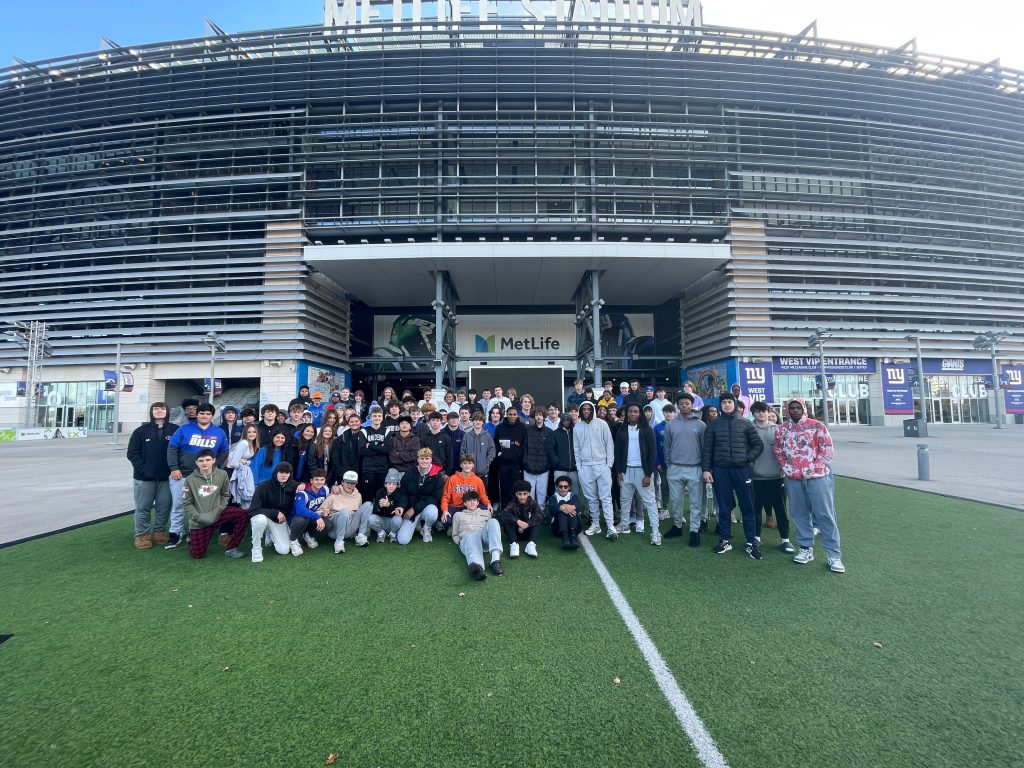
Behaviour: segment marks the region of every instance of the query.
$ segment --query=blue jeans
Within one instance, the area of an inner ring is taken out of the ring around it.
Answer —
[[[186,473],[183,473],[182,479],[178,480],[169,479],[168,483],[172,500],[169,532],[175,534],[181,535],[184,531],[185,525],[185,515],[182,503],[182,493],[185,483]]]
[[[752,467],[748,466],[739,468],[723,467],[712,467],[712,475],[714,480],[713,487],[719,511],[718,520],[718,534],[721,539],[731,539],[731,518],[730,511],[733,506],[733,494],[742,514],[742,525],[746,542],[753,543],[756,535],[756,520],[753,502],[752,483]]]
[[[830,474],[822,477],[801,479],[785,478],[785,485],[790,507],[790,518],[796,529],[798,546],[812,549],[814,540],[813,528],[818,526],[822,537],[822,545],[828,557],[841,558],[840,538],[834,503],[834,482]]]
[[[431,527],[437,519],[439,513],[438,509],[435,505],[431,504],[425,507],[422,512],[417,514],[410,520],[403,520],[397,535],[397,540],[399,544],[406,545],[410,543],[413,537],[417,524],[421,523],[427,530]]]
[[[155,504],[156,512],[153,529],[157,532],[163,532],[167,531],[172,502],[169,481],[136,480],[132,481],[135,508],[134,521],[134,534],[138,535],[150,532],[151,510]]]

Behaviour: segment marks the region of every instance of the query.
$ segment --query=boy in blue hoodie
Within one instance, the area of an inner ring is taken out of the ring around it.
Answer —
[[[310,481],[305,489],[296,493],[292,513],[288,518],[289,525],[290,551],[292,555],[299,556],[304,553],[298,540],[300,535],[304,536],[309,549],[315,549],[318,545],[315,539],[307,532],[311,525],[317,532],[323,531],[326,523],[317,511],[327,498],[326,473],[322,470],[314,470],[311,474]]]

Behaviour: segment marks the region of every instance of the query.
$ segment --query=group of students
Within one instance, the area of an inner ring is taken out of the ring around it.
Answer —
[[[447,532],[462,551],[473,579],[502,574],[503,536],[511,557],[538,556],[538,532],[547,525],[565,551],[579,548],[579,534],[604,535],[609,539],[650,528],[651,544],[662,545],[660,520],[671,515],[672,525],[663,538],[682,537],[687,499],[690,507],[689,544],[696,547],[709,522],[704,490],[711,488],[718,514],[716,554],[731,551],[733,507],[739,507],[748,556],[761,560],[761,524],[779,529],[782,550],[802,564],[812,561],[814,540],[820,531],[831,570],[843,573],[831,478],[832,443],[825,426],[807,416],[800,401],[789,402],[784,424],[770,422],[771,407],[752,402],[741,419],[738,406],[747,404],[731,391],[720,393],[717,404],[699,409],[689,381],[673,405],[663,390],[623,381],[617,398],[608,383],[598,399],[577,380],[568,396],[565,414],[557,402],[541,409],[530,395],[495,390],[449,392],[437,401],[429,388],[418,401],[407,390],[400,399],[390,386],[370,405],[340,389],[326,403],[303,387],[285,411],[268,404],[259,410],[224,407],[217,426],[214,405],[185,400],[179,424],[170,421],[166,403],[152,403],[149,421],[133,432],[127,452],[134,469],[136,548],[177,548],[186,537],[191,557],[202,558],[215,534],[230,557],[245,557],[240,547],[248,528],[252,535],[251,561],[262,562],[264,547],[298,556],[319,546],[320,533],[332,539],[335,553],[344,553],[346,538],[363,547],[371,540],[409,544],[417,532],[427,544],[435,533]],[[796,529],[798,554],[789,539],[790,517]]]

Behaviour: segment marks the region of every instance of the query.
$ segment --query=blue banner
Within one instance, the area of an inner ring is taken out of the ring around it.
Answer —
[[[111,392],[116,391],[117,385],[117,377],[114,370],[103,369],[104,381],[104,391]]]
[[[950,358],[923,358],[924,374],[955,375],[982,375],[991,377],[992,367],[990,360],[980,359]]]
[[[1002,366],[1002,378],[1005,378],[1004,396],[1005,400],[1005,410],[1007,414],[1024,414],[1024,366]]]
[[[738,366],[739,370],[739,382],[743,393],[754,402],[759,401],[772,404],[774,397],[771,363],[756,363],[740,362]]]
[[[907,366],[887,363],[882,365],[883,402],[884,412],[891,415],[907,415],[911,416],[915,415],[913,390],[911,384],[910,370]]]
[[[825,355],[825,366],[826,374],[867,373],[875,373],[877,369],[877,363],[876,358],[870,357],[848,356],[831,356]],[[810,356],[777,356],[773,358],[772,369],[774,373],[801,373],[820,374],[821,368],[820,358],[815,355]]]

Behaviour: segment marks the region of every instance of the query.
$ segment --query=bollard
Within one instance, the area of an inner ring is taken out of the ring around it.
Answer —
[[[924,481],[930,481],[929,450],[927,444],[919,443],[917,456],[918,462],[918,479]]]

